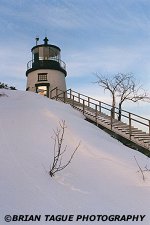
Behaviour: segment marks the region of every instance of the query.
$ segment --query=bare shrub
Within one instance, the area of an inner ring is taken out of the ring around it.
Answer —
[[[144,173],[146,172],[150,172],[150,170],[147,165],[143,168],[145,169],[142,169],[137,160],[135,156],[134,157],[134,158],[139,169],[138,173],[139,172],[140,172],[142,176],[143,181],[145,181],[145,177]]]
[[[134,158],[139,169],[138,173],[140,170],[142,177],[143,181],[145,181],[145,177],[143,171],[140,166],[135,156],[134,157]]]
[[[73,158],[75,153],[79,147],[80,145],[80,141],[79,143],[75,148],[73,152],[69,158],[70,159],[66,162],[63,162],[63,157],[65,154],[67,149],[67,145],[64,146],[64,141],[65,129],[67,128],[65,122],[65,120],[61,120],[63,121],[59,122],[59,128],[57,128],[55,132],[55,130],[53,130],[54,134],[54,136],[52,137],[54,141],[54,146],[53,151],[54,149],[54,155],[53,160],[49,173],[49,174],[52,178],[55,174],[56,173],[66,168],[71,162]]]

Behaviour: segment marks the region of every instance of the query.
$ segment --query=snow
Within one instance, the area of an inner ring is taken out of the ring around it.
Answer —
[[[103,221],[83,221],[49,222],[44,220],[44,215],[74,215],[75,218],[78,215],[146,215],[143,221],[129,221],[124,224],[150,224],[150,203],[149,199],[150,193],[150,171],[144,171],[145,181],[144,181],[134,158],[135,156],[141,168],[144,169],[146,165],[150,169],[150,160],[142,154],[125,146],[94,125],[84,120],[84,116],[75,110],[70,106],[47,98],[34,93],[21,91],[13,91],[1,89],[0,94],[4,93],[8,96],[0,96],[0,225],[7,224],[4,220],[5,215],[41,215],[41,220],[37,222],[29,221],[13,221],[8,224],[15,225],[25,224],[30,225],[37,224],[41,225],[50,224],[103,224]],[[71,163],[64,169],[51,178],[49,174],[49,170],[53,157],[53,150],[54,142],[52,138],[53,134],[53,130],[56,130],[61,120],[65,120],[67,127],[65,131],[64,146],[67,145],[67,150],[62,160],[66,161],[81,140],[81,145],[75,154]],[[104,224],[122,224],[122,222],[114,221],[108,221]]]

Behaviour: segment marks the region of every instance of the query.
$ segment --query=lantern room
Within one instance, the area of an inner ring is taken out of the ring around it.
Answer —
[[[28,91],[32,91],[43,95],[49,97],[50,95],[50,91],[56,87],[61,90],[64,91],[66,90],[66,83],[65,78],[67,74],[66,70],[66,66],[64,62],[61,59],[61,49],[57,46],[49,44],[48,43],[48,39],[46,36],[43,41],[45,43],[38,45],[39,38],[36,38],[36,44],[31,50],[32,54],[32,58],[27,64],[27,69],[26,73],[27,79],[27,85],[26,90]]]

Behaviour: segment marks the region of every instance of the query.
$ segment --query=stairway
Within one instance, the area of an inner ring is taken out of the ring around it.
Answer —
[[[138,146],[143,148],[147,150],[150,150],[150,120],[147,119],[138,115],[122,110],[122,121],[119,121],[116,119],[113,119],[111,115],[111,105],[105,103],[74,91],[70,89],[65,92],[62,91],[57,88],[56,88],[52,90],[50,95],[52,100],[53,99],[64,102],[64,103],[69,104],[77,110],[81,111],[87,119],[93,122],[98,126],[100,126],[122,137],[126,140],[130,142],[135,143],[137,147]],[[115,117],[117,118],[118,116],[118,108],[115,108]],[[138,127],[142,127],[142,129],[140,128]]]

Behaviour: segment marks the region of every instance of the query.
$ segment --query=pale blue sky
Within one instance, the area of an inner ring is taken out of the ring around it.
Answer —
[[[49,43],[59,46],[62,51],[61,53],[62,59],[67,65],[67,87],[95,97],[109,98],[109,94],[104,96],[103,91],[91,82],[95,80],[94,73],[98,72],[105,74],[111,74],[119,72],[132,72],[138,80],[143,83],[145,88],[149,90],[150,84],[150,0],[31,0],[0,0],[0,67],[1,71],[0,76],[0,81],[16,86],[19,89],[24,90],[26,85],[26,79],[25,75],[27,62],[31,59],[31,49],[35,44],[35,38],[38,34],[41,44],[46,33],[49,39]]]

